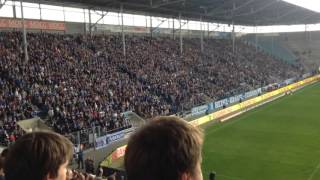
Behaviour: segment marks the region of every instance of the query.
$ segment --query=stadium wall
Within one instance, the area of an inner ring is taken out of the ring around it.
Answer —
[[[189,122],[195,126],[199,126],[209,122],[219,120],[228,116],[231,116],[240,111],[245,110],[253,106],[264,102],[274,98],[280,95],[288,92],[302,87],[316,82],[320,81],[320,75],[316,75],[316,76],[311,77],[295,83],[289,85],[273,91],[271,92],[266,93],[260,96],[254,98],[235,105],[226,108],[222,110],[218,111],[194,120]]]
[[[82,23],[66,23],[66,33],[71,34],[85,34],[86,30],[86,25]]]

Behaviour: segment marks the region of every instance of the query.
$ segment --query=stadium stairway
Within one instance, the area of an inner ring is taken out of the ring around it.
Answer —
[[[307,70],[314,70],[315,67],[319,67],[320,65],[319,61],[320,57],[320,40],[310,40],[310,41],[295,39],[288,39],[286,43],[286,46],[294,52],[300,59]]]
[[[141,117],[135,113],[130,111],[131,112],[125,112],[124,115],[131,123],[134,128],[138,128],[145,124],[145,120]]]
[[[272,55],[272,56],[282,60],[290,64],[295,64],[297,59],[297,58],[291,49],[288,48],[282,44],[277,36],[275,36],[274,35],[273,40],[271,36],[267,36],[265,37],[259,36],[258,39],[258,47],[265,52]],[[254,46],[255,46],[256,42],[255,36],[248,36],[244,38],[245,40]]]

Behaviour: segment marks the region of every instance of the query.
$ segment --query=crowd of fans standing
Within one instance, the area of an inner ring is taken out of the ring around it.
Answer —
[[[19,136],[19,130],[16,125],[17,121],[33,117],[35,111],[46,115],[48,124],[57,132],[65,134],[91,127],[92,125],[99,126],[107,130],[122,128],[131,126],[130,122],[122,116],[122,112],[133,111],[145,118],[149,118],[159,115],[170,115],[202,103],[206,97],[216,100],[228,96],[296,76],[303,72],[299,68],[276,59],[269,55],[256,50],[251,46],[241,42],[237,42],[237,50],[233,53],[231,40],[205,39],[204,44],[204,52],[201,52],[199,39],[184,39],[183,55],[180,54],[179,41],[166,37],[126,36],[127,49],[126,56],[123,55],[121,37],[117,35],[70,35],[43,33],[28,33],[28,40],[29,62],[24,61],[22,37],[21,32],[0,32],[0,136],[6,137],[13,140]]]

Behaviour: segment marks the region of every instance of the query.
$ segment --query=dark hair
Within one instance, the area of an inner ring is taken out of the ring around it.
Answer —
[[[8,148],[7,148],[3,149],[3,150],[0,155],[0,169],[4,169],[5,164],[5,160],[7,156],[8,152]]]
[[[4,168],[5,162],[5,158],[4,157],[0,157],[0,170]]]
[[[203,140],[203,135],[201,131],[184,120],[177,117],[158,117],[140,129],[133,135],[131,137],[128,144],[125,155],[125,167],[127,174],[129,180],[176,180],[180,179],[183,173],[189,173],[193,175],[197,165],[201,159],[201,152]]]
[[[5,169],[5,176],[6,180],[19,180],[23,179],[38,180],[43,180],[49,173],[53,178],[57,177],[59,168],[62,164],[66,163],[72,157],[73,149],[73,145],[68,139],[61,135],[51,132],[33,132],[35,133],[30,133],[23,136],[16,141],[14,145],[10,147],[6,160]]]
[[[8,148],[4,148],[6,149],[2,149],[4,150],[2,151],[0,156],[6,158],[6,157],[8,153]]]

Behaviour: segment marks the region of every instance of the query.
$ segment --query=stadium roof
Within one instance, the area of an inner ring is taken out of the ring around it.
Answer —
[[[60,5],[83,8],[90,8],[96,10],[119,11],[121,4],[122,4],[125,13],[142,14],[164,17],[179,17],[180,12],[183,19],[199,20],[201,16],[204,21],[223,23],[231,24],[233,20],[235,24],[242,25],[278,25],[301,24],[312,24],[320,22],[320,13],[315,12],[280,0],[63,0],[22,0],[26,2],[33,2],[54,5]]]

